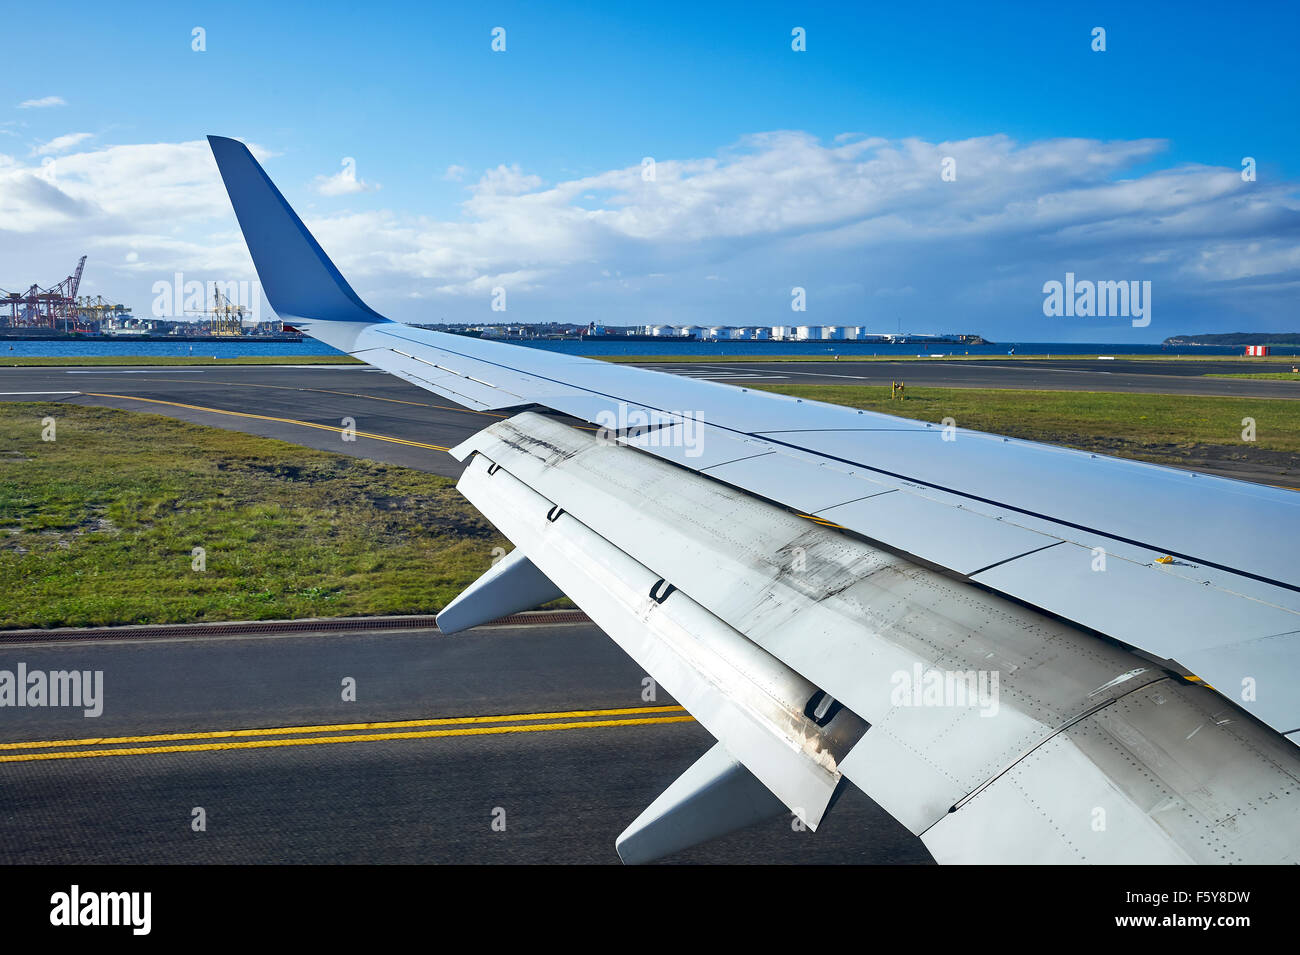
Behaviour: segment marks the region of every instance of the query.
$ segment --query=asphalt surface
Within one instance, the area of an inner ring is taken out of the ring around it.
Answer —
[[[505,414],[469,411],[379,370],[364,366],[230,366],[226,367],[56,368],[0,367],[0,401],[57,400],[163,414],[195,422],[281,439],[315,448],[385,461],[457,478],[462,467],[445,451]],[[1241,363],[1070,360],[1058,362],[936,361],[898,362],[647,364],[643,367],[734,384],[885,384],[898,379],[912,386],[985,387],[1300,398],[1300,385],[1287,381],[1203,378],[1208,371],[1242,371]],[[344,430],[356,428],[356,440],[345,440]]]
[[[433,631],[0,645],[0,669],[103,671],[103,715],[88,719],[81,709],[0,707],[0,863],[617,863],[613,840],[669,783],[712,745],[712,737],[661,692],[654,701],[642,700],[643,671],[592,625],[482,628],[450,638]],[[778,818],[677,855],[670,862],[927,863],[925,846],[850,785],[817,834],[795,829],[790,818]],[[422,726],[342,728],[351,724],[419,720]],[[355,679],[356,702],[343,702],[341,686]],[[195,808],[203,809],[206,831],[192,829]],[[122,755],[123,749],[190,749]],[[229,736],[246,729],[272,729],[274,733]],[[395,733],[447,733],[390,739]],[[182,740],[142,738],[188,733]]]

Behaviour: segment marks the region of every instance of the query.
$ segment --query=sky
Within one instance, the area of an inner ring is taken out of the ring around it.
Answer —
[[[998,341],[1147,343],[1180,333],[1300,330],[1300,69],[1300,4],[708,4],[173,3],[19,5],[5,12],[8,37],[45,37],[44,69],[21,68],[17,47],[0,81],[0,290],[58,283],[88,254],[81,292],[131,304],[139,315],[163,313],[157,283],[253,281],[256,277],[204,137],[213,133],[245,141],[357,291],[374,309],[398,321],[752,325],[862,325],[874,331],[970,332]],[[1048,314],[1049,282],[1063,283],[1138,282],[1146,315]]]

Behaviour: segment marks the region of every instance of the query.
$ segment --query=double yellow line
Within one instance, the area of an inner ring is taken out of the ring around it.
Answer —
[[[13,762],[266,748],[450,737],[509,734],[691,722],[693,718],[680,706],[662,706],[469,717],[176,733],[130,736],[0,743],[0,751],[25,751],[0,756],[0,762]],[[164,745],[121,746],[121,744],[155,743]],[[88,749],[60,749],[64,747],[96,747]],[[55,750],[50,752],[29,752],[33,750]]]

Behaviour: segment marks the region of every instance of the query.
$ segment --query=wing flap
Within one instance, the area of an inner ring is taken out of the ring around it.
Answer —
[[[758,651],[804,681],[784,696],[788,713],[803,694],[823,690],[870,727],[834,765],[910,830],[920,835],[946,825],[980,794],[1069,729],[1157,685],[1192,690],[1203,702],[1171,723],[1203,746],[1227,719],[1242,746],[1261,734],[1278,739],[1204,686],[1194,686],[1114,645],[1005,599],[639,452],[529,412],[492,425],[454,450],[470,460],[464,493],[723,742],[731,753],[790,806],[820,790],[787,766],[786,790],[774,786],[771,755],[714,713],[717,701],[695,683],[711,669],[681,643],[684,634],[727,633],[729,661]],[[1155,810],[1129,791],[1153,753],[1134,745],[1127,764],[1110,766],[1097,778],[1121,793],[1118,814],[1151,839],[1166,840],[1157,858],[1178,858],[1184,840],[1194,840],[1217,825],[1211,809],[1192,800],[1195,781],[1179,780],[1169,796],[1195,818],[1195,825],[1172,831],[1150,826]],[[1268,803],[1275,823],[1286,811],[1277,772],[1295,781],[1297,765],[1260,756],[1254,755],[1268,771],[1216,789],[1217,803],[1238,810]],[[637,591],[667,580],[676,587],[661,606],[644,598],[633,625],[610,608],[592,580],[613,591],[610,575],[627,580],[622,605],[635,605]],[[702,680],[730,699],[742,699],[754,686],[714,675]],[[560,548],[577,571],[562,580],[547,562],[551,549]],[[661,622],[675,608],[691,608],[679,631],[663,630]],[[538,496],[525,508],[512,491],[495,500],[498,488],[519,486]],[[552,524],[536,516],[545,504],[565,512]],[[770,663],[741,666],[751,676],[769,671]],[[1023,834],[1016,847],[984,858],[1002,858],[1023,851]],[[1210,726],[1202,717],[1217,705],[1222,712]],[[535,527],[521,533],[520,522],[532,519]]]
[[[478,455],[468,465],[457,488],[508,537],[544,575],[579,604],[598,625],[676,699],[777,797],[815,831],[828,807],[841,777],[835,762],[847,745],[834,746],[835,733],[855,740],[864,726],[851,713],[842,711],[838,726],[821,730],[803,712],[817,688],[726,625],[686,595],[666,590],[661,577],[564,510],[564,505],[543,496],[509,472],[510,461],[497,468],[486,456]]]

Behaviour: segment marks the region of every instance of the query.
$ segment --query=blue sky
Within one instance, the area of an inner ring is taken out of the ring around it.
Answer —
[[[0,288],[54,283],[88,252],[86,287],[149,312],[155,281],[253,277],[201,137],[210,131],[246,140],[364,298],[403,321],[579,321],[738,324],[854,324],[919,331],[975,331],[1000,340],[1154,341],[1189,330],[1300,330],[1294,305],[1300,284],[1300,72],[1293,67],[1300,20],[1296,4],[1180,4],[828,5],[767,4],[517,5],[157,3],[8,10],[8,36],[61,36],[57,69],[8,70],[0,82]],[[1070,271],[1094,280],[1152,281],[1153,322],[1044,315],[1042,285]],[[792,287],[807,289],[807,313],[790,312]],[[509,292],[506,314],[489,310],[492,288]],[[1256,158],[1257,181],[1240,181],[1244,156]],[[506,28],[506,52],[491,51],[491,29]],[[956,181],[940,182],[940,162],[955,157]],[[791,50],[793,27],[806,29],[806,51]],[[1106,29],[1106,52],[1090,49],[1096,26]],[[656,160],[655,182],[641,177],[643,156]],[[193,28],[206,30],[204,52],[191,50]],[[348,157],[355,171],[331,183]]]

